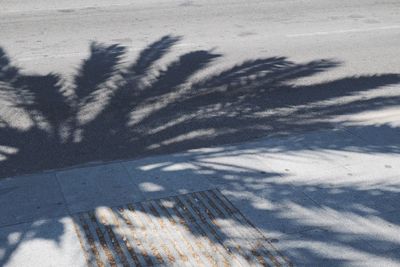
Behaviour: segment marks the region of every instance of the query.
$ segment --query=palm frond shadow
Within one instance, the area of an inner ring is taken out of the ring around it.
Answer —
[[[0,80],[2,103],[0,133],[2,160],[0,166],[2,177],[48,169],[59,168],[92,161],[105,161],[179,151],[206,146],[237,142],[272,134],[291,134],[298,131],[331,126],[324,118],[334,115],[398,104],[398,99],[386,98],[358,100],[353,103],[317,105],[314,104],[400,82],[400,76],[396,74],[368,75],[348,78],[304,86],[297,86],[291,81],[320,73],[336,67],[341,63],[331,60],[318,60],[302,64],[292,62],[284,57],[275,57],[249,60],[219,73],[193,82],[190,78],[208,67],[216,59],[222,56],[211,51],[193,51],[182,55],[158,72],[151,71],[181,38],[174,36],[164,36],[144,49],[133,64],[121,64],[127,49],[119,44],[108,45],[94,42],[90,46],[90,56],[82,62],[71,86],[64,82],[61,75],[53,73],[46,75],[26,75],[13,65],[4,50],[0,48]]]
[[[224,71],[195,81],[190,80],[194,75],[204,70],[222,55],[209,51],[193,51],[182,55],[158,72],[152,71],[158,67],[158,61],[164,57],[180,39],[180,37],[164,36],[143,50],[132,64],[122,64],[126,50],[122,45],[91,44],[89,57],[83,61],[71,85],[64,82],[61,75],[53,73],[45,75],[27,75],[14,66],[4,50],[0,48],[0,175],[2,177],[94,161],[105,161],[180,151],[193,148],[237,142],[268,135],[291,135],[297,132],[318,128],[331,127],[329,120],[331,116],[342,115],[400,105],[398,96],[380,96],[356,99],[343,102],[334,100],[340,97],[351,96],[400,82],[400,74],[388,74],[355,76],[309,85],[295,85],[295,79],[309,77],[336,67],[341,64],[332,60],[317,60],[301,64],[292,62],[284,57],[272,57],[245,61]],[[256,169],[208,162],[204,160],[219,156],[252,155],[249,151],[242,151],[239,146],[226,147],[219,152],[215,150],[194,152],[192,162],[173,156],[167,162],[151,159],[154,169],[145,171],[142,167],[147,161],[136,163],[137,177],[158,177],[169,175],[180,178],[193,177],[215,181],[215,171],[219,173],[219,178],[232,180],[232,200],[239,202],[259,219],[265,217],[265,211],[249,201],[248,196],[257,202],[257,197],[266,194],[274,205],[292,201],[294,209],[305,204],[291,197],[296,191],[307,192],[315,189],[324,190],[327,207],[335,211],[352,213],[356,220],[368,216],[373,207],[360,211],[357,207],[364,205],[363,198],[357,201],[345,199],[348,195],[365,196],[372,203],[379,203],[381,194],[395,199],[398,193],[388,190],[365,190],[343,185],[340,197],[346,200],[338,205],[338,192],[318,185],[298,184],[287,185],[275,180],[285,176],[281,173],[261,173]],[[1,246],[5,252],[0,260],[0,265],[8,262],[16,249],[27,239],[37,237],[58,243],[65,230],[63,222],[50,222],[39,225],[26,223],[26,231],[21,231],[19,241],[11,244],[8,240]],[[396,140],[388,140],[385,145],[370,143],[357,147],[351,142],[330,143],[315,139],[311,144],[313,149],[355,150],[365,152],[400,152],[399,145]],[[331,240],[345,248],[355,248],[365,254],[375,255],[377,252],[352,243],[351,238],[363,237],[372,243],[378,241],[382,245],[396,245],[394,241],[379,240],[368,233],[351,234],[335,228]],[[289,227],[316,227],[301,217],[287,217],[279,209],[268,211],[268,221]],[[255,153],[266,151],[296,151],[297,138],[291,145],[272,144],[267,148],[254,147]],[[314,248],[297,248],[298,255],[325,260]],[[377,132],[399,130],[385,126],[369,126],[368,131]],[[374,216],[398,225],[398,221],[383,213],[375,212]],[[181,163],[194,165],[191,169],[166,168]],[[269,224],[260,222],[262,230],[270,232]],[[336,266],[344,263],[339,257],[331,260]],[[243,199],[240,193],[244,190],[251,193]],[[54,233],[49,235],[48,229],[52,225]],[[169,182],[159,179],[160,186]],[[304,207],[313,212],[314,206]],[[313,216],[320,216],[318,209]]]

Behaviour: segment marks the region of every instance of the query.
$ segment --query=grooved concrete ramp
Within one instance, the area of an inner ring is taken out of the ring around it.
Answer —
[[[216,189],[198,192],[120,206],[112,208],[102,207],[90,212],[84,212],[74,215],[75,226],[82,246],[86,253],[88,265],[93,266],[152,266],[156,265],[171,266],[286,266],[291,265],[246,218]]]

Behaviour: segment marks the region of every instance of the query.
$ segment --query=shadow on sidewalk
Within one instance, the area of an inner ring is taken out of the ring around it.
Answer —
[[[335,116],[399,106],[399,96],[361,97],[362,93],[400,83],[400,74],[387,74],[355,76],[309,85],[295,85],[294,81],[337,67],[341,63],[331,60],[318,60],[301,64],[293,62],[284,57],[276,57],[248,60],[219,73],[195,80],[190,78],[205,69],[222,56],[211,51],[195,51],[182,55],[162,69],[157,64],[181,38],[172,36],[164,36],[144,49],[134,63],[122,64],[126,49],[118,44],[111,45],[92,43],[90,47],[90,56],[83,61],[71,84],[64,81],[61,75],[53,73],[46,75],[25,74],[11,62],[4,50],[0,48],[0,89],[2,105],[0,112],[0,176],[4,177],[69,166],[95,161],[106,161],[177,152],[189,149],[240,142],[264,136],[281,135],[291,136],[299,132],[332,127],[330,119]],[[337,205],[338,194],[349,195],[360,195],[380,202],[379,195],[398,197],[398,191],[386,189],[365,190],[354,186],[341,186],[340,192],[326,188],[327,209],[321,210],[296,202],[290,195],[293,191],[304,192],[322,187],[317,185],[278,183],[275,178],[286,175],[282,173],[260,174],[259,170],[240,166],[219,166],[202,163],[202,157],[214,157],[216,153],[206,153],[195,157],[192,163],[197,168],[187,171],[190,175],[203,177],[216,174],[237,181],[238,187],[228,189],[234,195],[247,190],[250,195],[245,198],[248,202],[247,207],[257,214],[285,224],[319,227],[321,224],[301,219],[304,214],[317,218],[318,214],[327,210],[346,213],[355,220],[379,224],[378,220],[392,222],[398,229],[399,221],[369,207],[362,209],[351,208],[358,203],[344,201],[342,208]],[[358,146],[350,142],[334,143],[316,140],[312,145],[313,150],[328,149],[366,153],[400,153],[399,138],[385,143],[366,143]],[[358,236],[333,227],[330,238],[341,249],[350,248],[358,250],[361,254],[376,255],[375,250],[362,247],[352,241],[360,238],[390,246],[397,245],[397,241],[375,239],[365,230],[358,232]],[[264,194],[271,198],[272,204],[287,203],[297,213],[291,217],[273,210],[266,215],[262,209],[257,209],[249,199]],[[375,132],[398,131],[395,127],[386,125],[356,126],[355,130]],[[2,248],[5,252],[0,264],[6,263],[19,244],[6,244],[2,242]],[[298,248],[298,253],[324,259],[311,245]],[[295,152],[298,148],[294,144],[271,146],[271,150]],[[47,237],[41,226],[37,229],[31,226],[35,236],[46,239],[54,239],[54,235]],[[158,172],[162,176],[164,166],[179,164],[171,157],[171,162],[153,162],[163,166]],[[333,265],[346,264],[338,258],[331,258]],[[56,236],[61,236],[63,231],[61,223]],[[234,156],[235,149],[222,152]],[[261,147],[255,153],[263,152]],[[341,97],[346,101],[337,101]],[[181,176],[178,169],[176,175]],[[263,230],[270,231],[267,226]]]

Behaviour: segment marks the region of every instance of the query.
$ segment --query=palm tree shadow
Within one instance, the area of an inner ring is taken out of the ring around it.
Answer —
[[[331,60],[318,60],[301,64],[293,62],[284,57],[275,57],[249,60],[219,73],[194,81],[190,80],[194,75],[204,70],[222,55],[209,51],[193,51],[182,55],[157,72],[157,62],[166,55],[180,39],[180,37],[164,36],[143,50],[132,64],[122,64],[127,49],[118,44],[108,45],[97,43],[90,44],[90,56],[83,61],[71,85],[64,83],[62,76],[54,73],[46,75],[26,75],[13,65],[4,50],[0,47],[0,91],[1,95],[0,124],[0,177],[4,177],[55,168],[60,168],[93,161],[105,161],[182,151],[187,149],[238,142],[268,135],[291,135],[298,132],[331,127],[329,120],[331,116],[348,114],[399,105],[399,98],[394,96],[379,96],[366,99],[360,98],[346,102],[334,102],[339,97],[351,96],[400,82],[400,74],[389,74],[356,76],[310,85],[294,85],[294,80],[315,75],[339,66],[338,62]],[[356,148],[348,143],[334,144],[334,149],[341,150],[357,149],[364,152],[400,152],[398,143],[394,140],[386,145],[366,144]],[[237,175],[238,182],[243,182],[243,176],[254,177],[258,174],[256,170],[248,169],[238,173],[226,171],[227,176]],[[274,199],[281,201],[287,199],[286,188],[274,186]],[[20,243],[9,247],[1,263],[6,263]],[[46,229],[33,229],[37,237],[54,240],[54,236],[46,236]],[[314,141],[313,149],[326,149],[327,143]],[[58,223],[55,236],[61,236],[65,229]],[[199,164],[198,169],[211,172],[205,165]],[[343,188],[351,194],[358,194],[353,188]],[[244,181],[249,190],[258,186]],[[287,151],[296,149],[292,146],[278,148]],[[387,128],[370,126],[376,131]],[[298,185],[298,190],[305,191],[305,186]],[[334,203],[333,193],[327,193],[333,199],[326,198]],[[289,220],[289,224],[301,224],[294,220]],[[272,214],[271,217],[279,218],[279,214]],[[270,173],[271,177],[279,175]]]
[[[133,64],[122,64],[126,49],[118,44],[107,45],[99,43],[91,43],[89,57],[83,61],[71,85],[67,85],[60,75],[52,73],[45,75],[26,75],[13,65],[4,50],[0,48],[0,82],[3,107],[0,132],[3,159],[0,163],[1,177],[69,166],[94,161],[105,161],[181,151],[188,149],[243,141],[267,135],[288,134],[312,129],[330,127],[330,123],[325,119],[336,114],[349,113],[398,104],[398,100],[392,97],[358,100],[352,103],[313,105],[340,97],[352,95],[399,82],[400,76],[396,74],[388,74],[350,77],[328,82],[297,87],[292,81],[317,74],[336,67],[341,64],[332,60],[318,60],[302,64],[292,62],[284,57],[273,57],[246,61],[222,72],[194,81],[190,80],[194,75],[204,70],[216,59],[222,56],[211,51],[193,51],[182,55],[162,69],[157,69],[158,63],[181,38],[173,36],[164,36],[144,49]]]

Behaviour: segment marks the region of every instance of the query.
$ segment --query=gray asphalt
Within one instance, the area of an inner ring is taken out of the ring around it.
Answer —
[[[60,1],[56,4],[43,0],[33,3],[26,1],[3,1],[0,19],[0,45],[2,49],[2,98],[1,119],[5,126],[2,130],[3,160],[1,164],[1,177],[87,163],[182,151],[186,149],[244,141],[268,135],[294,132],[330,127],[327,119],[334,115],[368,110],[371,106],[397,103],[397,98],[379,98],[364,100],[369,91],[399,82],[400,4],[396,1],[214,1],[122,1]],[[118,97],[108,109],[104,108],[109,101],[107,93],[123,88],[131,90],[130,97]],[[132,77],[121,82],[116,74],[123,71]],[[346,96],[357,94],[363,99],[344,100]],[[143,89],[155,92],[138,96],[136,92]],[[101,96],[94,101],[86,99],[96,94]],[[312,110],[306,107],[312,103],[320,107]],[[137,69],[123,68],[134,63]],[[64,95],[75,95],[75,102]],[[33,162],[31,158],[41,158],[40,162]],[[10,75],[10,68],[18,73]],[[384,94],[397,94],[391,90]],[[88,91],[77,95],[78,90]],[[58,91],[50,96],[48,91]],[[225,90],[233,93],[221,94]],[[123,112],[121,106],[128,107]]]
[[[58,1],[56,5],[50,1],[20,1],[1,1],[0,36],[2,75],[1,119],[4,126],[1,133],[2,147],[1,177],[94,162],[131,158],[182,151],[186,149],[240,142],[274,134],[290,134],[296,132],[330,127],[332,115],[343,115],[398,103],[397,90],[382,88],[399,83],[400,4],[396,1],[195,1],[101,1]],[[110,92],[122,92],[110,102]],[[127,75],[122,78],[116,74],[123,72]],[[349,95],[359,96],[349,101]]]
[[[64,73],[73,71],[82,58],[87,55],[89,42],[93,40],[109,43],[119,43],[129,47],[133,55],[150,43],[164,35],[176,35],[184,37],[177,49],[181,51],[214,48],[225,55],[224,60],[237,63],[245,59],[275,56],[286,56],[295,61],[306,61],[323,58],[334,58],[343,61],[344,65],[334,71],[341,74],[353,74],[395,72],[399,71],[399,55],[398,46],[400,39],[400,3],[395,0],[352,0],[346,1],[312,0],[279,1],[275,0],[259,1],[226,0],[222,1],[163,1],[159,0],[145,1],[96,1],[60,1],[56,4],[50,1],[41,0],[33,2],[24,0],[10,1],[3,0],[0,21],[0,36],[1,44],[18,63],[28,71],[44,73],[51,71]],[[333,71],[327,77],[334,77]]]

